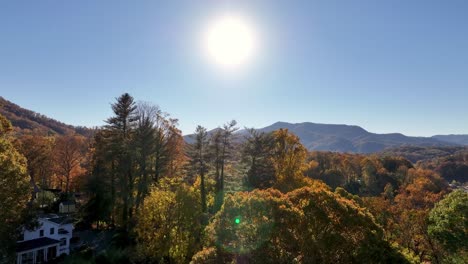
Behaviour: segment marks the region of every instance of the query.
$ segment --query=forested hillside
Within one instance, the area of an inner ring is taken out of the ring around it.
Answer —
[[[462,152],[468,151],[468,147],[459,146],[443,147],[433,147],[411,146],[403,146],[405,147],[390,148],[383,151],[378,154],[385,156],[401,156],[409,160],[414,163],[419,161],[435,159],[453,155]]]
[[[85,127],[76,127],[62,123],[56,120],[30,110],[25,109],[11,102],[0,96],[0,114],[6,117],[12,124],[16,132],[23,133],[34,131],[41,134],[57,134],[62,135],[76,133],[85,136],[91,135],[92,131]]]

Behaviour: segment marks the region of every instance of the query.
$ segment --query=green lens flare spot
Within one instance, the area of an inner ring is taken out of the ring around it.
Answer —
[[[236,218],[235,221],[236,224],[240,224],[240,218]]]

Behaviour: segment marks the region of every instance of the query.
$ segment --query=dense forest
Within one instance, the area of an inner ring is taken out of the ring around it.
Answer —
[[[308,151],[297,136],[286,129],[264,132],[253,129],[239,135],[237,121],[228,121],[210,133],[202,126],[198,126],[188,144],[178,128],[178,120],[155,105],[136,101],[128,94],[122,94],[112,105],[113,115],[106,120],[106,125],[95,130],[69,128],[46,134],[42,129],[29,129],[15,134],[10,122],[21,122],[21,118],[0,115],[0,248],[0,256],[6,264],[14,252],[14,238],[23,225],[33,225],[35,213],[51,211],[61,201],[76,199],[79,207],[75,222],[76,228],[112,233],[113,237],[104,250],[99,251],[86,246],[59,261],[66,263],[468,263],[468,193],[465,188],[468,180],[468,149],[455,147],[407,147],[374,154],[355,154],[334,152]],[[60,190],[60,200],[53,199],[53,190]]]
[[[77,127],[65,124],[56,120],[30,110],[25,109],[7,100],[0,96],[0,114],[7,118],[12,124],[16,134],[31,133],[49,135],[57,135],[71,134],[75,133],[84,136],[90,136],[94,130],[84,127]]]

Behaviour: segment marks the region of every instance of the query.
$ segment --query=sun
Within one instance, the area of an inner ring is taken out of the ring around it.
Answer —
[[[242,65],[245,65],[254,56],[257,46],[257,37],[251,24],[249,24],[248,20],[240,16],[230,14],[221,16],[213,20],[208,26],[204,32],[203,39],[203,47],[208,58],[217,64],[227,68],[237,68]]]

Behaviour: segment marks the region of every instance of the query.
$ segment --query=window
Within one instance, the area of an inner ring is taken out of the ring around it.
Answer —
[[[44,236],[44,230],[40,230],[40,232],[39,236],[42,237]]]
[[[53,235],[55,230],[53,229],[55,228],[50,228],[50,235]]]
[[[67,242],[66,238],[62,238],[61,240],[60,238],[60,246],[66,246]]]

